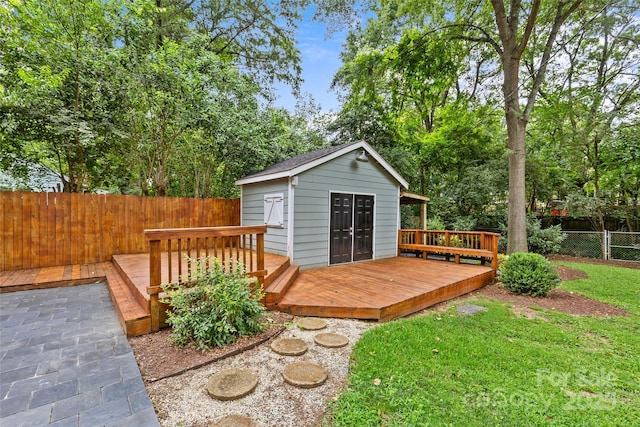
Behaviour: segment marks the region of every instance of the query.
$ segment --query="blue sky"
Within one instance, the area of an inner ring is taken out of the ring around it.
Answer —
[[[338,111],[340,106],[336,92],[329,89],[335,73],[341,65],[339,55],[346,37],[347,31],[336,33],[329,38],[325,40],[325,24],[310,21],[311,12],[308,10],[303,21],[299,25],[297,32],[298,49],[300,50],[302,58],[302,77],[304,81],[301,87],[302,94],[308,93],[312,95],[316,102],[321,105],[323,112]],[[287,85],[281,84],[275,84],[276,92],[279,97],[275,102],[276,106],[286,108],[293,113],[296,101]]]

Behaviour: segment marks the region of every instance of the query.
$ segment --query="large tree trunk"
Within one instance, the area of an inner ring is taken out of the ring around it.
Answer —
[[[507,125],[509,137],[509,190],[508,213],[508,230],[507,253],[522,252],[528,252],[526,224],[525,171],[525,125],[524,121],[517,118],[511,118],[507,117]]]
[[[508,139],[509,156],[508,160],[509,186],[507,242],[507,253],[522,252],[528,252],[526,222],[525,153],[525,140],[526,122],[519,104],[519,57],[512,57],[508,49],[503,55],[503,66],[504,78],[503,91],[505,102],[505,111]]]

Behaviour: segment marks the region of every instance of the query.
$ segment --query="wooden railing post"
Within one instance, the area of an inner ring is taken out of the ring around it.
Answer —
[[[264,256],[264,234],[260,232],[257,236],[256,240],[257,248],[256,246],[257,252],[257,266],[255,270],[260,271],[264,270],[264,266],[265,261]],[[264,276],[259,276],[258,279],[259,282],[262,286],[264,283]]]
[[[160,240],[152,240],[150,243],[150,289],[161,285],[161,263]],[[159,322],[160,317],[159,302],[159,293],[154,291],[154,292],[150,294],[150,305],[151,331],[155,332],[160,330]]]
[[[493,234],[492,237],[492,254],[493,252],[492,267],[494,271],[495,272],[496,272],[498,268],[498,255],[499,235],[497,234]]]

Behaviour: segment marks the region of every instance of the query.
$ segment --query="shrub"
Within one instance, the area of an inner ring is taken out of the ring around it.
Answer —
[[[172,341],[180,347],[192,343],[199,349],[203,351],[212,346],[221,346],[234,342],[238,336],[259,333],[263,327],[261,320],[265,310],[260,301],[264,295],[259,287],[252,290],[253,279],[246,276],[244,267],[239,263],[231,269],[227,268],[217,259],[202,258],[195,263],[191,281],[180,284],[171,284],[162,286],[168,297],[162,300],[170,306],[167,322],[173,327]],[[206,268],[207,260],[210,268]]]
[[[456,219],[451,225],[451,229],[459,231],[473,231],[476,227],[477,220],[470,216],[461,216]]]
[[[529,251],[544,255],[553,253],[557,253],[560,251],[562,242],[566,239],[567,235],[562,233],[560,225],[556,225],[545,229],[541,229],[541,221],[531,217],[528,217],[527,222],[527,239]]]
[[[557,285],[559,281],[559,277],[550,262],[541,255],[533,253],[513,253],[502,263],[500,280],[507,289],[513,292],[534,296],[547,296]]]
[[[562,242],[566,239],[567,235],[561,231],[561,227],[557,225],[544,229],[541,228],[541,221],[532,216],[528,216],[526,221],[527,235],[528,251],[544,255],[554,253],[558,253],[561,249]],[[499,252],[506,252],[507,248],[507,228],[503,224],[502,229],[502,234],[499,240]]]
[[[433,217],[429,217],[427,220],[427,229],[430,230],[444,230],[445,228],[445,224],[439,217],[435,216]]]

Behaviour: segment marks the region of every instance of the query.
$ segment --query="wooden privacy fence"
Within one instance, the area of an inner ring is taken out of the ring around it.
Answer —
[[[398,256],[402,250],[409,251],[422,252],[423,258],[426,258],[428,253],[437,253],[446,255],[448,260],[449,255],[454,255],[456,263],[459,263],[461,257],[481,258],[483,265],[486,260],[490,260],[494,271],[497,270],[498,254],[498,244],[499,234],[486,232],[462,231],[434,230],[410,230],[405,229],[399,230],[398,237]]]
[[[12,192],[0,192],[0,271],[110,261],[113,254],[141,253],[149,251],[149,245],[144,233],[144,229],[159,228],[231,226],[239,225],[239,199],[207,199],[85,194]]]
[[[161,327],[166,326],[165,306],[161,307],[159,296],[163,291],[162,284],[189,282],[196,268],[194,264],[204,257],[208,259],[199,265],[206,270],[210,265],[210,256],[220,260],[226,270],[236,269],[241,262],[246,273],[262,283],[267,273],[264,262],[264,235],[267,230],[267,226],[237,226],[235,227],[212,227],[145,230],[145,236],[149,240],[150,248],[149,266],[150,278],[147,292],[150,296],[151,332],[158,331]]]

